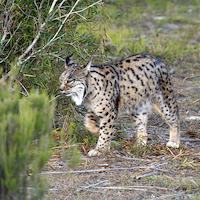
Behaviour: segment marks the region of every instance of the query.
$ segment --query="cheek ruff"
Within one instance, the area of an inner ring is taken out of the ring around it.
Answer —
[[[77,105],[81,105],[85,97],[84,94],[86,93],[85,91],[85,87],[82,83],[81,85],[78,85],[73,88],[72,89],[71,93],[72,99],[76,104]]]

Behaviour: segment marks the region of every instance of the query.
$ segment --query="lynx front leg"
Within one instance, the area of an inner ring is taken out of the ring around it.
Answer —
[[[143,144],[141,145],[146,145],[147,143],[147,122],[148,116],[146,112],[142,112],[137,114],[132,114],[132,117],[133,123],[135,127],[137,134],[137,141],[138,145]]]
[[[108,152],[110,148],[111,138],[114,131],[114,128],[116,116],[117,115],[112,112],[110,112],[110,114],[107,112],[106,112],[103,118],[100,119],[100,127],[99,136],[96,148],[90,151],[89,151],[88,155],[91,156],[98,156],[102,153]]]
[[[99,121],[99,118],[91,111],[90,111],[86,114],[85,119],[85,127],[93,134],[97,136],[99,136],[99,126],[97,125]]]

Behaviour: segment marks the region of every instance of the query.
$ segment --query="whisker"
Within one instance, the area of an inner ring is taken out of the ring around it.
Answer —
[[[50,100],[49,103],[61,96],[63,95],[57,95],[57,96]]]

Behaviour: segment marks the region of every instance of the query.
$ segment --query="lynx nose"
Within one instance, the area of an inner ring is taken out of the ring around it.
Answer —
[[[60,90],[60,92],[61,94],[66,95],[67,94],[64,90]]]
[[[66,85],[62,84],[60,86],[60,92],[61,94],[65,94],[65,86]]]

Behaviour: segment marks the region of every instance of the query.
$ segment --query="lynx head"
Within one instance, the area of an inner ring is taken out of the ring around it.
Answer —
[[[67,96],[71,96],[73,101],[78,105],[82,105],[81,104],[87,94],[87,87],[88,89],[87,80],[87,76],[90,70],[91,64],[91,60],[88,64],[79,66],[72,60],[69,58],[73,55],[71,55],[66,58],[66,62],[65,69],[66,69],[61,75],[59,79],[60,79],[60,89],[63,94]]]

